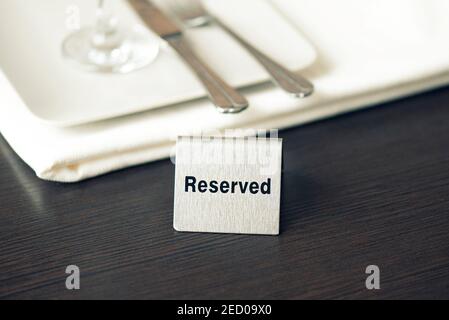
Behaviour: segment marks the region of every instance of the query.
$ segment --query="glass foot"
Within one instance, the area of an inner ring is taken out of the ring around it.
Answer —
[[[121,30],[113,35],[108,35],[107,39],[102,38],[96,39],[102,36],[95,27],[88,27],[75,32],[67,37],[63,43],[62,47],[64,55],[84,69],[90,71],[109,73],[128,73],[142,68],[148,65],[155,60],[159,52],[159,45],[157,40],[150,37],[137,27],[132,30]]]

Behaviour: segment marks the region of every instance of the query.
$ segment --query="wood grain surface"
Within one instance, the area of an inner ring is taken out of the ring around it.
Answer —
[[[162,161],[124,170],[77,184],[67,185],[40,181],[0,137],[0,299],[32,298],[47,299],[133,298],[142,299],[219,299],[242,298],[265,299],[420,298],[449,299],[449,87],[438,90],[390,103],[371,109],[284,131],[279,136],[284,139],[284,167],[281,208],[281,234],[277,237],[267,236],[179,233],[172,229],[174,168],[170,161]],[[65,290],[65,267],[74,263],[81,268],[81,291]],[[365,289],[365,267],[371,264],[379,265],[381,272],[381,289],[373,292]]]

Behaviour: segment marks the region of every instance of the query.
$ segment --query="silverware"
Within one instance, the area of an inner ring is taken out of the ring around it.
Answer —
[[[189,27],[197,27],[205,25],[211,22],[214,22],[231,35],[254,56],[270,75],[274,83],[288,93],[300,98],[306,97],[312,94],[314,90],[313,84],[303,77],[288,70],[254,47],[217,18],[208,13],[199,0],[192,0],[186,1],[173,0],[169,2],[171,11]]]
[[[144,23],[172,46],[191,68],[195,73],[206,89],[211,100],[221,113],[237,113],[242,111],[248,107],[248,102],[246,98],[229,85],[199,59],[191,49],[186,41],[180,28],[174,23],[159,9],[149,1],[145,0],[128,0],[129,4],[133,7]]]

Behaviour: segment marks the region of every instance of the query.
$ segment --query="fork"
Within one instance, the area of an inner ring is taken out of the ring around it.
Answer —
[[[212,16],[203,6],[200,0],[170,0],[169,5],[171,10],[186,26],[191,28],[204,26],[213,22],[227,32],[245,48],[250,52],[255,59],[262,65],[271,77],[272,81],[286,92],[296,97],[303,98],[312,94],[314,90],[313,84],[305,78],[288,70],[253,46],[249,43],[216,17]]]

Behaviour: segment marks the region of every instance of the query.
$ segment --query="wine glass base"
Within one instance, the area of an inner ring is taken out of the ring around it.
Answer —
[[[121,30],[123,40],[116,47],[100,49],[96,47],[92,44],[92,40],[95,34],[95,29],[91,27],[80,29],[80,30],[68,36],[63,43],[63,50],[64,56],[76,63],[80,67],[88,71],[108,73],[128,73],[142,68],[153,62],[156,58],[159,52],[159,44],[157,40],[152,38],[137,27],[132,30]]]

